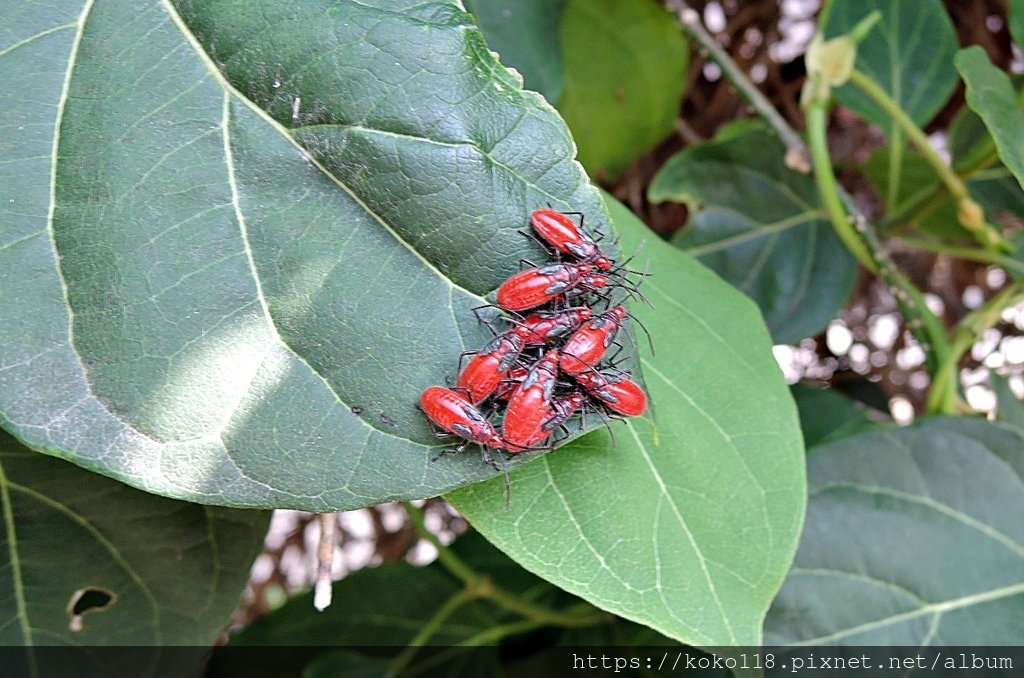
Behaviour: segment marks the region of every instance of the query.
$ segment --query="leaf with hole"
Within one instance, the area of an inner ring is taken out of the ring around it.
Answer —
[[[781,141],[760,128],[743,127],[741,131],[729,130],[723,137],[691,147],[672,157],[653,179],[647,195],[654,203],[669,200],[685,202],[692,212],[687,227],[676,235],[672,243],[694,256],[758,303],[775,342],[791,344],[820,332],[844,304],[853,290],[857,268],[855,260],[842,244],[819,206],[820,201],[812,178],[789,169],[783,162],[785,151]]]
[[[156,497],[23,447],[8,435],[0,431],[0,493],[4,522],[0,583],[3,593],[0,608],[0,645],[24,645],[24,651],[5,654],[5,675],[99,675],[138,676],[190,674],[227,624],[248,579],[251,563],[261,550],[270,514],[197,505]],[[123,646],[142,646],[128,653]],[[171,645],[192,646],[168,651]],[[107,653],[98,646],[116,646]]]
[[[809,501],[804,531],[794,565],[765,622],[765,641],[773,644],[922,646],[927,645],[1017,645],[1024,632],[1024,436],[1014,429],[976,419],[950,418],[923,421],[907,428],[863,433],[817,447],[808,456]]]
[[[492,58],[470,17],[454,1],[421,3],[226,0],[135,3],[125,0],[0,4],[0,105],[6,130],[0,176],[0,371],[0,421],[25,443],[147,490],[206,503],[330,511],[370,505],[398,497],[427,497],[496,474],[473,453],[430,463],[441,448],[416,404],[423,389],[453,376],[460,351],[482,346],[490,335],[470,312],[527,258],[545,254],[519,233],[532,209],[547,204],[585,211],[588,225],[609,234],[601,200],[573,158],[573,144],[555,111]]]
[[[445,495],[490,541],[528,570],[599,607],[685,643],[702,646],[759,643],[762,618],[789,565],[800,527],[804,501],[804,459],[795,407],[771,351],[771,343],[754,305],[688,256],[655,237],[620,204],[609,203],[627,252],[645,239],[651,274],[642,288],[657,310],[635,305],[633,311],[654,337],[657,355],[650,355],[642,341],[639,348],[653,413],[613,424],[614,442],[606,430],[592,433],[512,473],[511,510],[505,510],[500,478]]]
[[[608,0],[568,0],[562,19],[560,34],[565,70],[565,86],[557,106],[573,133],[582,163],[593,176],[613,182],[639,157],[671,134],[684,92],[689,55],[688,44],[672,15],[655,3]]]

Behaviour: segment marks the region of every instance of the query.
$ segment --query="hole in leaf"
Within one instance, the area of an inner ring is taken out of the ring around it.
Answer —
[[[83,615],[89,612],[94,612],[104,610],[116,602],[116,595],[112,592],[99,587],[82,587],[72,595],[67,608],[71,618],[69,625],[69,629],[74,632],[81,631],[83,627]]]

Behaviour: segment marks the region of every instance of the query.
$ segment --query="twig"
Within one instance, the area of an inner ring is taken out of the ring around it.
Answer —
[[[803,173],[809,173],[811,169],[810,156],[806,145],[801,138],[782,117],[775,108],[731,58],[718,44],[702,23],[699,13],[688,6],[684,0],[667,0],[666,6],[677,16],[683,28],[721,69],[732,84],[751,106],[755,108],[775,131],[787,148],[785,159],[787,166]]]
[[[320,531],[317,552],[317,564],[314,588],[314,607],[319,611],[323,611],[331,604],[332,596],[332,577],[331,573],[334,559],[335,540],[337,520],[337,514],[332,513],[328,514],[319,514],[317,518]]]

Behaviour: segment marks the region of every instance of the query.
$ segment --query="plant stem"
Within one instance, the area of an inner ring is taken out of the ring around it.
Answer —
[[[957,370],[961,358],[985,332],[999,322],[1003,309],[1020,303],[1024,298],[1018,283],[1013,283],[990,299],[981,307],[973,311],[961,319],[957,326],[945,360],[936,373],[928,397],[928,411],[933,412],[952,413],[969,411],[968,407],[960,401],[958,391],[958,375]]]
[[[810,172],[811,165],[806,144],[753,83],[716,41],[703,25],[699,13],[688,6],[684,0],[667,0],[666,5],[678,18],[683,28],[721,69],[733,86],[750,105],[755,108],[775,131],[787,148],[785,160],[787,166],[803,173]]]
[[[905,112],[895,100],[869,76],[854,68],[849,80],[866,94],[892,119],[932,166],[947,187],[951,194],[959,200],[969,197],[966,186],[962,180],[938,154],[930,144],[925,134]]]
[[[1004,247],[1005,243],[997,231],[985,221],[983,211],[971,197],[964,181],[943,159],[930,144],[925,134],[894,99],[869,76],[855,68],[850,75],[850,82],[859,88],[873,100],[891,119],[915,146],[931,166],[958,204],[960,221],[975,237],[980,244],[987,247]]]
[[[496,586],[488,576],[476,572],[449,549],[442,544],[425,526],[422,512],[408,502],[402,503],[421,536],[435,546],[438,552],[438,559],[445,568],[466,584],[467,589],[473,592],[476,597],[483,598],[508,611],[513,612],[540,624],[570,628],[595,625],[610,620],[612,616],[586,603],[560,612],[523,600],[515,595]]]
[[[902,166],[903,146],[902,135],[898,126],[894,125],[890,133],[889,164],[889,170],[887,191],[886,204],[890,206],[896,205],[899,199]]]
[[[426,527],[422,511],[411,504],[411,502],[406,501],[402,503],[410,519],[413,523],[421,537],[433,545],[438,553],[438,559],[445,568],[464,583],[469,588],[478,588],[484,577],[476,572],[449,549]]]
[[[849,197],[840,188],[833,172],[826,137],[827,113],[826,102],[814,97],[805,104],[808,123],[808,132],[814,166],[814,172],[826,211],[837,233],[850,250],[866,268],[880,277],[890,289],[905,320],[907,328],[919,342],[926,355],[929,369],[934,372],[943,361],[948,345],[945,329],[938,317],[928,308],[922,294],[894,265],[882,247],[873,228]]]
[[[840,197],[827,146],[826,129],[826,115],[825,105],[821,102],[812,104],[807,108],[808,132],[814,173],[825,211],[832,223],[837,234],[862,265],[874,274],[879,274],[878,265],[855,230]]]
[[[394,659],[386,676],[394,676],[401,672],[411,661],[417,653],[437,631],[447,618],[457,609],[471,600],[478,597],[478,593],[471,589],[467,588],[457,592],[442,605],[409,642],[404,650]]]
[[[1024,263],[1010,257],[982,249],[950,245],[942,242],[906,236],[897,236],[898,240],[912,247],[940,254],[945,254],[957,258],[996,265],[1015,271],[1020,274],[1024,274]]]

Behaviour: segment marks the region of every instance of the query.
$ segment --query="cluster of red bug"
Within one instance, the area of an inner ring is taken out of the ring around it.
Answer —
[[[559,430],[569,435],[565,423],[574,413],[592,410],[602,417],[638,416],[647,409],[647,395],[628,373],[608,362],[602,363],[628,313],[621,305],[614,306],[600,291],[623,286],[631,296],[638,292],[602,252],[594,239],[575,222],[566,214],[549,209],[538,209],[531,214],[532,229],[554,250],[555,262],[524,270],[505,281],[497,290],[497,306],[511,315],[509,328],[499,333],[488,323],[496,336],[479,351],[463,354],[472,358],[460,369],[454,388],[433,386],[424,390],[419,404],[428,418],[442,430],[442,435],[454,435],[464,439],[456,453],[471,443],[479,444],[490,463],[489,449],[516,452],[551,449],[550,441]],[[591,296],[601,297],[607,309],[600,313],[584,303]],[[500,434],[491,418],[502,413]],[[562,262],[563,254],[575,261]]]

